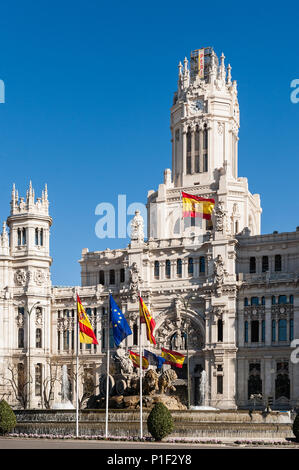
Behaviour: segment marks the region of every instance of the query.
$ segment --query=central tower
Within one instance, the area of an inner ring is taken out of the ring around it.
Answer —
[[[173,181],[175,187],[208,184],[215,180],[215,170],[226,166],[228,177],[234,179],[238,177],[237,168],[239,117],[239,106],[237,96],[237,88],[236,81],[232,82],[230,64],[226,70],[224,61],[226,57],[222,54],[219,62],[214,50],[209,47],[192,51],[190,61],[190,68],[186,57],[183,64],[179,63],[178,89],[174,96],[174,100],[171,113],[172,153]]]
[[[171,112],[172,156],[172,170],[166,169],[164,173],[164,183],[159,185],[158,191],[151,190],[148,194],[148,238],[167,239],[186,236],[186,229],[189,229],[187,221],[182,222],[181,212],[182,208],[181,197],[182,191],[198,196],[215,199],[215,209],[224,213],[224,231],[228,237],[234,236],[247,227],[252,235],[260,234],[260,221],[261,211],[259,194],[250,194],[247,178],[238,176],[239,105],[237,95],[237,83],[232,78],[230,64],[226,68],[224,53],[218,58],[211,46],[191,51],[190,62],[185,56],[184,63],[178,62],[178,86],[174,96]],[[212,223],[202,227],[203,234],[215,226],[216,221],[214,212]]]

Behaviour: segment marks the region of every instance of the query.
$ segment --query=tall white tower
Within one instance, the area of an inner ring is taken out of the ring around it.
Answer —
[[[148,196],[148,235],[152,238],[170,238],[182,236],[182,227],[178,230],[179,219],[180,195],[182,190],[191,194],[215,199],[216,204],[225,214],[225,232],[232,236],[248,227],[253,235],[260,234],[260,219],[261,211],[259,195],[249,193],[247,178],[238,177],[238,153],[239,109],[236,81],[232,81],[231,66],[225,66],[225,58],[223,52],[219,60],[212,48],[207,47],[191,52],[190,63],[187,58],[178,67],[178,88],[174,95],[173,105],[171,111],[172,155],[172,170],[166,169],[164,175],[164,183],[159,186],[158,191],[149,191]]]
[[[42,196],[36,198],[31,182],[25,198],[18,196],[18,192],[13,185],[10,214],[7,220],[7,226],[4,222],[0,243],[0,355],[2,362],[0,360],[0,374],[7,381],[11,380],[13,375],[16,380],[22,370],[27,384],[28,407],[42,406],[43,397],[41,391],[42,380],[49,374],[48,360],[51,346],[51,291],[50,268],[52,262],[49,245],[50,227],[52,223],[52,219],[49,214],[49,207],[47,187],[42,191]]]

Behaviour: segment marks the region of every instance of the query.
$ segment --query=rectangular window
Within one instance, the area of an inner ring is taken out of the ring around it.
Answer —
[[[272,320],[272,342],[275,342],[276,340],[276,321],[274,320]]]
[[[267,272],[269,268],[269,263],[268,256],[263,256],[262,259],[262,272]]]
[[[223,377],[222,375],[218,375],[217,378],[217,394],[223,394]]]
[[[249,264],[250,264],[249,268],[249,272],[252,273],[256,273],[256,261],[255,257],[250,257]]]
[[[282,264],[281,255],[275,255],[275,271],[281,271],[282,267]]]
[[[251,342],[258,342],[259,340],[259,321],[255,320],[253,321],[251,321]]]
[[[262,342],[265,342],[265,320],[262,320]]]
[[[278,322],[278,340],[281,341],[287,341],[287,320],[285,319],[280,319]]]
[[[121,268],[120,273],[120,282],[123,283],[125,282],[125,269],[123,268]]]
[[[206,257],[202,256],[200,258],[200,273],[205,273],[205,258]]]

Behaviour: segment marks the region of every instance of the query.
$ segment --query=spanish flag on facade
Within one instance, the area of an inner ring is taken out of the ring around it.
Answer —
[[[140,367],[140,355],[130,350],[129,351],[129,356],[133,363],[134,367]],[[149,365],[149,363],[148,359],[144,356],[142,356],[142,369],[147,369]]]
[[[192,195],[182,192],[183,208],[183,217],[199,217],[207,220],[211,220],[211,215],[213,211],[215,203],[215,199],[208,199],[198,196]]]
[[[141,323],[145,323],[146,325],[147,337],[151,344],[152,344],[156,345],[156,341],[153,335],[153,332],[156,325],[155,321],[151,315],[148,309],[144,303],[142,298],[139,295],[139,303],[140,319]]]
[[[162,350],[161,356],[165,359],[165,363],[168,364],[172,365],[179,368],[182,368],[184,363],[185,357],[184,355],[175,351],[164,349],[166,348],[161,348]]]
[[[87,315],[82,304],[80,299],[78,295],[77,296],[77,307],[78,317],[79,331],[79,335],[80,343],[94,344],[98,344],[98,342],[95,335]]]

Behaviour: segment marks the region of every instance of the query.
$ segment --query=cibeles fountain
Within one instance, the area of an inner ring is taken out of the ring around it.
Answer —
[[[62,379],[61,396],[61,402],[55,402],[52,407],[52,409],[61,410],[69,410],[74,409],[74,405],[71,402],[69,398],[70,383],[68,375],[67,366],[65,363],[62,367],[62,376],[61,381]]]
[[[116,409],[114,408],[135,409],[140,408],[140,382],[139,369],[134,368],[128,352],[122,348],[118,348],[113,357],[114,361],[110,370],[109,381],[109,408]],[[142,401],[143,407],[149,409],[157,402],[163,402],[169,409],[176,410],[183,410],[187,409],[186,405],[182,403],[181,399],[176,393],[175,383],[178,377],[175,371],[170,368],[166,368],[162,371],[156,371],[154,367],[150,366],[147,370],[143,371],[142,390]],[[100,394],[91,398],[88,403],[88,408],[104,408],[106,400],[106,374],[101,374],[99,387],[100,389]]]

